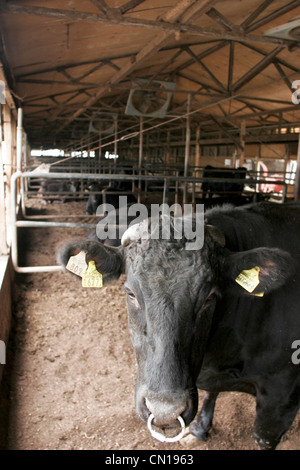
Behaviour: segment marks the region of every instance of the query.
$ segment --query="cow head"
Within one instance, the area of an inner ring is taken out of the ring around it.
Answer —
[[[129,318],[129,329],[138,367],[136,386],[136,406],[139,416],[146,421],[151,413],[157,426],[171,426],[180,415],[186,424],[190,423],[196,414],[198,403],[196,380],[199,373],[210,331],[217,298],[221,295],[224,284],[241,294],[244,289],[233,281],[241,270],[260,266],[260,285],[254,290],[267,292],[280,286],[285,280],[283,273],[289,260],[287,253],[274,249],[262,249],[252,250],[242,253],[231,253],[224,247],[225,239],[218,229],[205,225],[204,245],[199,250],[185,250],[187,239],[175,239],[171,232],[170,239],[153,239],[149,236],[141,236],[140,226],[130,228],[123,236],[123,246],[118,248],[106,247],[100,243],[90,241],[72,242],[62,247],[59,254],[61,264],[66,265],[70,256],[75,255],[83,249],[86,253],[86,261],[94,260],[98,271],[103,274],[104,283],[119,277],[121,273],[126,272],[125,290],[127,294],[127,306]]]

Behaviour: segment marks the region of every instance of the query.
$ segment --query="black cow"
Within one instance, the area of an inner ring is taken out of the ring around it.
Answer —
[[[41,180],[40,187],[38,191],[38,195],[42,198],[44,204],[55,202],[59,203],[63,203],[67,200],[65,196],[69,194],[70,190],[69,186],[67,182],[62,180],[52,180],[46,179],[48,180]]]
[[[243,190],[244,186],[244,182],[213,181],[204,181],[202,184],[202,195],[203,199],[210,198],[214,195],[218,195],[227,196],[229,195],[240,196]],[[218,168],[207,165],[204,169],[203,174],[203,178],[218,178],[228,179],[245,180],[247,171],[246,167],[239,167],[236,169]]]
[[[95,215],[99,206],[105,203],[112,205],[117,210],[119,206],[119,196],[126,195],[128,204],[138,202],[133,194],[126,194],[125,190],[121,190],[119,187],[117,188],[113,185],[110,187],[103,188],[101,184],[96,182],[92,182],[94,183],[90,183],[88,188],[90,193],[86,206],[86,215]]]
[[[84,249],[87,253],[86,260],[94,260],[106,283],[127,271],[126,286],[130,333],[137,360],[136,406],[139,416],[144,420],[153,419],[157,426],[171,426],[180,415],[187,426],[194,419],[198,406],[197,388],[207,391],[200,414],[190,427],[192,433],[200,439],[206,440],[212,424],[215,402],[219,393],[225,391],[245,392],[256,396],[257,403],[254,435],[261,449],[274,449],[293,421],[300,404],[300,366],[292,360],[293,344],[300,339],[300,211],[298,207],[266,203],[235,208],[213,209],[205,214],[204,243],[202,249],[188,250],[186,238],[155,239],[141,236],[142,225],[135,226],[135,231],[129,229],[123,236],[123,246],[119,248],[105,247],[100,243],[84,241],[67,243],[59,252],[59,261],[65,266],[69,257]]]
[[[82,190],[82,182],[78,180],[71,180],[70,185],[70,190],[72,197],[73,195],[73,200],[78,200],[81,194]]]

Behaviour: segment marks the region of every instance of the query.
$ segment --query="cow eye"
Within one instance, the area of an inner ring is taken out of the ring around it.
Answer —
[[[127,295],[130,299],[134,300],[136,298],[133,292],[131,291],[127,291]]]
[[[123,290],[128,294],[126,295],[130,298],[128,299],[135,300],[136,298],[136,296],[135,295],[130,288],[126,285],[124,285]]]

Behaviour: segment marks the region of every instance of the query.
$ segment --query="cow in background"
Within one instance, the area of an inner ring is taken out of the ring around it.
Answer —
[[[204,201],[207,198],[211,199],[213,195],[230,196],[241,196],[244,188],[244,182],[242,181],[237,182],[217,181],[204,181],[202,184],[202,196]],[[218,168],[207,165],[204,169],[203,174],[203,178],[218,178],[228,179],[245,180],[247,171],[247,168],[243,167],[239,167],[236,169]]]
[[[96,182],[92,182],[88,185],[88,189],[90,193],[86,206],[86,215],[95,215],[99,206],[105,203],[112,205],[115,209],[119,209],[119,196],[126,195],[128,204],[138,202],[133,193],[127,194],[120,184],[113,184],[108,187],[103,187],[102,183]]]
[[[61,180],[57,180],[45,179],[41,181],[39,190],[38,191],[38,196],[42,198],[42,203],[46,204],[54,202],[59,203],[66,203],[66,197],[70,192],[70,188],[68,182]]]

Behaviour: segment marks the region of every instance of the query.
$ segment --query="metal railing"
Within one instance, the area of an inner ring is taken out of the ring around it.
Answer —
[[[18,171],[11,176],[11,253],[13,266],[16,272],[21,273],[55,272],[62,271],[62,266],[19,266],[18,259],[18,228],[25,228],[61,227],[70,228],[88,228],[95,227],[95,225],[88,223],[36,221],[32,220],[24,213],[21,214],[28,220],[18,220],[17,187],[17,181],[21,178],[21,205],[24,210],[24,189],[23,180],[30,177],[48,179],[70,179],[70,173],[50,173],[24,172]],[[175,203],[178,202],[179,183],[186,185],[191,182],[194,185],[198,183],[207,182],[246,183],[250,185],[265,184],[269,182],[264,179],[253,179],[219,178],[187,177],[170,175],[143,176],[139,175],[110,174],[72,173],[72,180],[90,179],[95,180],[110,180],[135,181],[142,180],[146,182],[157,181],[161,180],[164,184],[163,195],[163,202],[168,202],[168,192],[171,182],[175,184],[176,190]],[[283,186],[283,202],[285,199],[287,185],[284,181],[276,181],[276,184]],[[192,198],[194,203],[195,198],[194,193]]]

